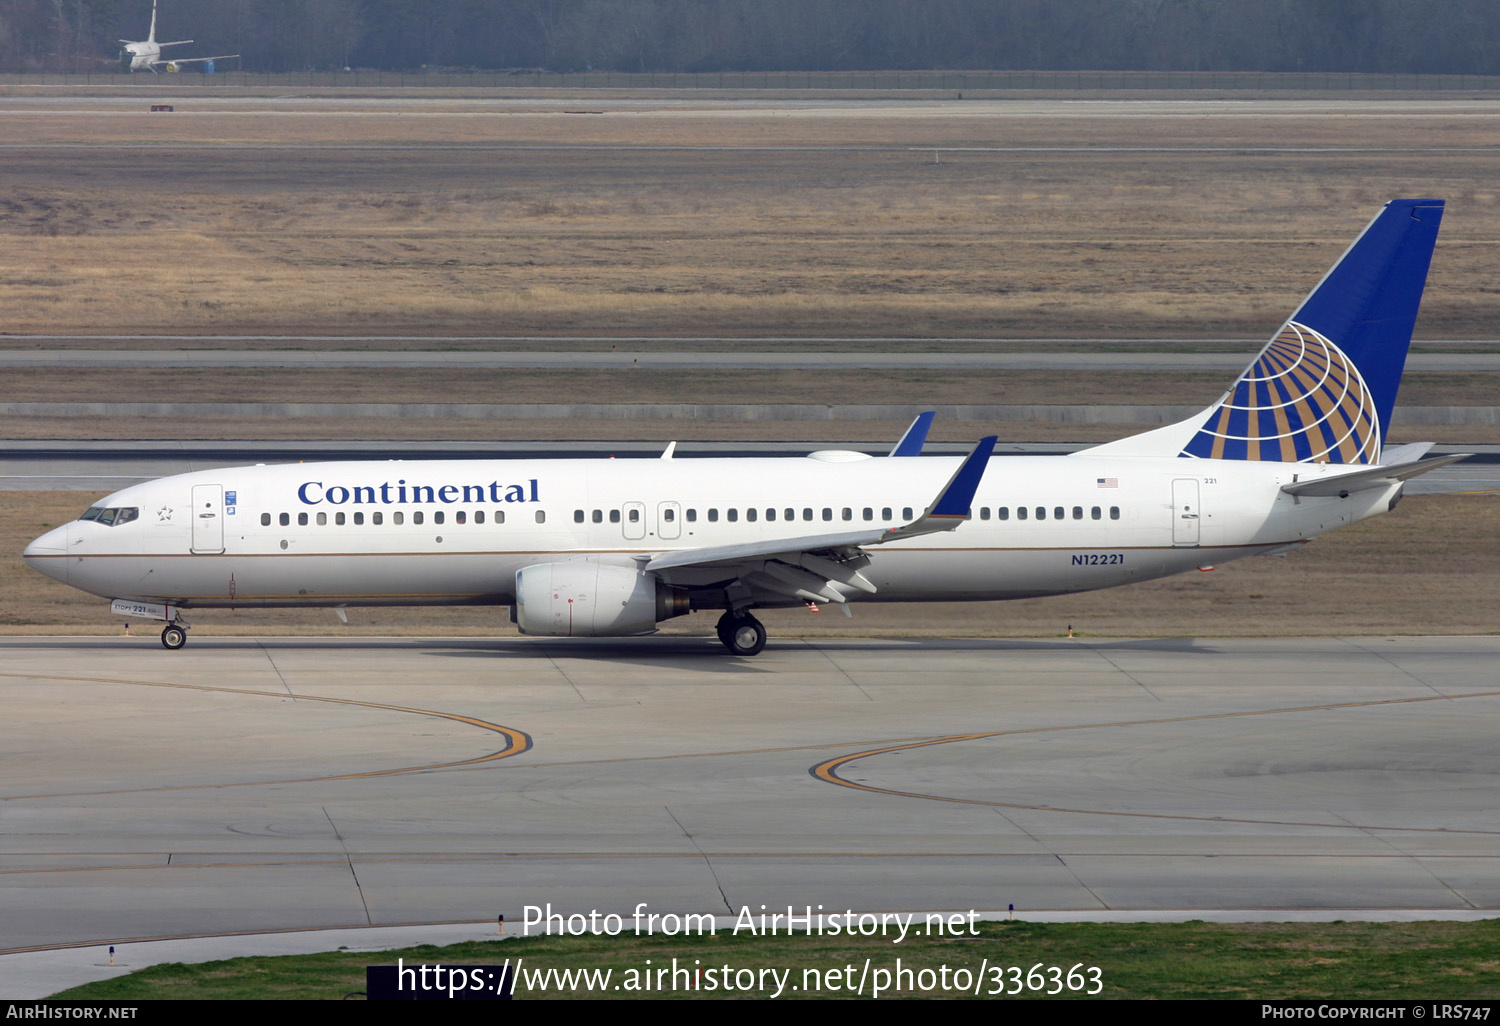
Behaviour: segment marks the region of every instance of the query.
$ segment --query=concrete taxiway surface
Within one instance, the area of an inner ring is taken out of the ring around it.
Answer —
[[[1275,920],[1309,909],[1347,917],[1500,914],[1500,754],[1492,743],[1500,713],[1500,637],[1199,640],[775,640],[757,659],[726,658],[712,640],[675,637],[637,640],[198,638],[171,654],[152,637],[0,640],[0,844],[0,950],[216,933],[520,919],[527,904],[574,910],[736,913],[743,905],[867,910],[1018,909],[1022,914],[1198,916],[1233,908]],[[39,975],[0,958],[0,995],[34,997]]]

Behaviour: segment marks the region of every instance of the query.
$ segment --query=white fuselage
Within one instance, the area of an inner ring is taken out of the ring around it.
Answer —
[[[578,559],[631,566],[662,552],[903,525],[920,515],[960,462],[950,457],[856,458],[828,458],[374,462],[273,465],[196,472],[129,487],[99,501],[98,508],[136,510],[129,522],[71,521],[38,539],[25,551],[27,562],[53,578],[100,596],[199,607],[513,603],[516,572],[530,565]],[[1107,458],[1082,456],[994,458],[978,488],[971,518],[953,531],[870,547],[865,575],[877,591],[850,599],[892,601],[1006,599],[1111,587],[1286,547],[1389,508],[1399,483],[1340,498],[1293,498],[1280,485],[1341,469],[1327,466],[1166,458]],[[674,587],[709,587],[716,579],[712,566],[666,571]]]

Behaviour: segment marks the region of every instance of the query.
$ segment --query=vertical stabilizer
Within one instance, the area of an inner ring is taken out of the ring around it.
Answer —
[[[1391,201],[1372,221],[1220,401],[1189,420],[1088,450],[1089,455],[1144,456],[1352,464],[1378,463],[1401,378],[1443,211],[1442,200],[1404,199]]]

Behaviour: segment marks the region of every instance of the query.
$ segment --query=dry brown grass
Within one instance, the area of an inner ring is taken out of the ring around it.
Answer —
[[[173,369],[76,367],[10,369],[0,392],[10,402],[97,402],[128,396],[130,402],[399,403],[673,403],[709,404],[766,403],[821,404],[1207,404],[1218,397],[1233,376],[1225,372],[1112,371],[1106,374],[1032,370],[987,373],[915,369],[895,371],[861,370],[855,379],[845,370],[591,370],[383,368],[371,371],[340,369]],[[1492,405],[1500,401],[1500,374],[1478,373],[1408,373],[1402,381],[1401,402],[1407,405]]]
[[[1447,495],[1408,497],[1395,512],[1320,538],[1285,559],[1251,558],[1221,568],[1109,591],[1006,603],[857,606],[853,622],[835,612],[767,611],[764,617],[774,636],[1048,636],[1064,633],[1068,624],[1084,635],[1133,636],[1252,636],[1494,633],[1500,618],[1500,497]],[[0,492],[0,633],[114,633],[123,629],[103,601],[42,577],[25,566],[18,554],[28,540],[85,509],[90,497],[81,493]],[[190,618],[200,633],[513,633],[501,608],[419,609],[350,609],[351,627],[341,626],[330,611],[201,611]],[[663,625],[669,631],[711,634],[713,616],[700,614]]]
[[[1496,120],[1461,109],[1334,118],[1317,113],[1123,116],[941,104],[890,117],[647,109],[596,118],[468,107],[456,112],[281,114],[204,106],[185,117],[105,113],[79,100],[79,113],[0,112],[0,138],[39,146],[5,152],[6,192],[0,200],[0,303],[11,331],[353,332],[459,334],[1002,335],[1267,335],[1380,203],[1394,195],[1439,194],[1452,202],[1418,333],[1435,338],[1492,335],[1500,308],[1491,268],[1500,212],[1489,154],[1410,148],[1494,146]],[[1113,146],[1114,145],[1355,146],[1360,152],[1108,152]],[[935,164],[930,146],[1084,146],[1083,152],[948,152]],[[726,150],[623,149],[638,144],[773,147]],[[493,149],[564,142],[601,149]],[[109,150],[114,140],[148,144]]]

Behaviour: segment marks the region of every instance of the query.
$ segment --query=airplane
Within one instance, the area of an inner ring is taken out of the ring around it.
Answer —
[[[239,54],[209,57],[162,59],[161,54],[163,47],[191,44],[193,40],[158,42],[155,37],[157,13],[157,1],[153,0],[152,14],[148,39],[143,41],[118,40],[124,45],[119,57],[120,62],[128,71],[148,70],[156,74],[158,67],[165,66],[169,72],[180,71],[182,65],[193,63],[210,63],[214,61],[239,57]]]
[[[923,413],[887,458],[831,449],[804,457],[677,459],[673,442],[658,459],[329,462],[210,470],[169,477],[120,489],[26,546],[24,560],[48,577],[111,600],[114,614],[163,621],[161,644],[179,650],[187,639],[183,612],[197,608],[332,607],[417,604],[510,606],[511,619],[525,635],[561,637],[647,635],[662,621],[698,610],[722,611],[716,633],[730,654],[753,657],[768,639],[753,609],[828,604],[1013,599],[1120,586],[1256,555],[1281,555],[1328,531],[1395,508],[1407,480],[1465,457],[1423,458],[1432,444],[1384,445],[1443,210],[1442,200],[1389,201],[1220,400],[1184,421],[1066,455],[991,459],[995,438],[984,438],[964,458],[920,456],[932,415]]]

